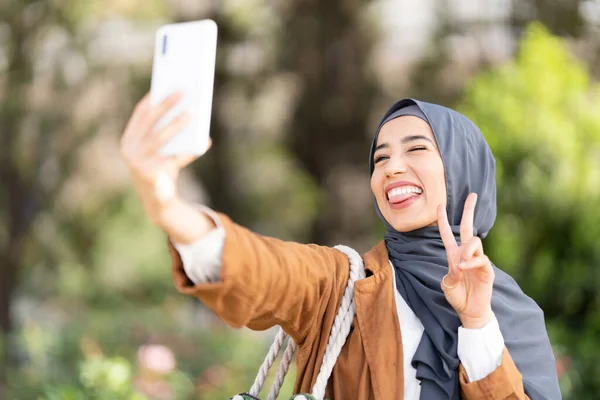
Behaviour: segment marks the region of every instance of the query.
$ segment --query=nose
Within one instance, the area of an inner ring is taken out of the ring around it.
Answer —
[[[407,166],[404,160],[400,157],[391,157],[387,162],[385,168],[385,172],[386,176],[391,177],[403,174],[407,172]]]

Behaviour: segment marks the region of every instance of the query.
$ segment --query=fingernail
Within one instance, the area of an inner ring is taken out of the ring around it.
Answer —
[[[467,265],[468,264],[464,261],[461,261],[458,265],[458,267],[462,269],[466,267]]]

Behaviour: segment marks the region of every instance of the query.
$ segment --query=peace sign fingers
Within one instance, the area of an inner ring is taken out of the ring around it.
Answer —
[[[473,233],[474,229],[473,225],[474,223],[474,216],[475,208],[477,201],[477,193],[470,193],[465,201],[463,213],[460,228],[460,236],[461,244],[465,244],[469,242],[473,237]]]
[[[474,193],[470,193],[466,198],[460,226],[460,245],[457,244],[445,210],[445,206],[438,206],[437,213],[438,227],[448,258],[448,273],[441,281],[441,288],[449,304],[457,313],[464,327],[470,329],[480,329],[493,318],[493,312],[491,308],[491,300],[493,288],[494,272],[491,262],[484,253],[481,239],[474,235],[474,215],[478,196]]]

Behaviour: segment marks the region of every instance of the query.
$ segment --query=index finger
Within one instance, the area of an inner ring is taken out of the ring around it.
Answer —
[[[439,205],[437,209],[437,215],[439,232],[446,250],[457,247],[457,244],[453,233],[449,223],[445,208],[443,205]]]
[[[138,101],[127,124],[123,135],[122,140],[126,140],[131,137],[135,136],[139,136],[142,134],[137,130],[131,128],[143,121],[150,109],[150,93],[148,92],[145,96]]]
[[[477,193],[470,193],[465,201],[465,202],[460,228],[460,236],[461,244],[465,244],[469,242],[473,237],[473,233],[474,229],[473,225],[474,217],[474,213],[477,200]]]

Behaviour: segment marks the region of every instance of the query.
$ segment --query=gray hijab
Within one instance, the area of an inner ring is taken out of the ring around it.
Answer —
[[[406,233],[397,232],[384,218],[376,205],[378,215],[386,225],[385,243],[396,274],[397,290],[424,325],[424,332],[412,361],[421,385],[421,400],[461,399],[458,373],[459,359],[457,354],[458,330],[461,324],[457,314],[447,302],[440,286],[441,279],[449,272],[446,253],[437,227],[426,227]],[[460,113],[444,107],[411,99],[404,99],[393,105],[387,112],[377,130],[370,152],[370,173],[374,168],[373,154],[381,126],[393,119],[408,115],[419,117],[431,126],[445,167],[448,218],[456,239],[460,243],[459,227],[465,200],[469,193],[476,192],[478,196],[474,219],[474,234],[484,238],[493,226],[496,216],[495,160],[483,136],[474,123]],[[543,312],[533,300],[524,294],[516,282],[506,273],[494,266],[495,278],[492,299],[492,308],[496,316],[508,350],[522,376],[525,392],[532,400],[561,399],[554,357],[545,326]]]

